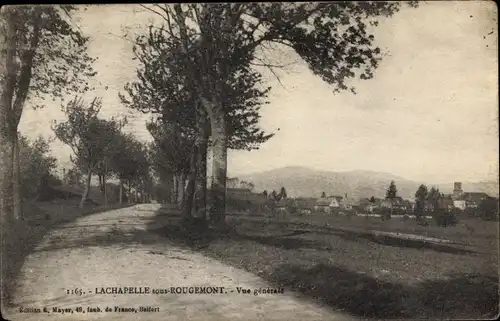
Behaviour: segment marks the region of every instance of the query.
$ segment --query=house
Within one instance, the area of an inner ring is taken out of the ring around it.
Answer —
[[[288,207],[296,205],[295,204],[295,200],[286,198],[284,198],[275,203],[275,210],[279,212],[286,212],[288,208]]]
[[[368,212],[369,213],[373,213],[376,208],[378,208],[378,205],[374,203],[370,203],[368,204],[367,204],[363,207],[364,211]]]
[[[482,201],[489,198],[489,197],[486,193],[478,192],[466,192],[461,195],[453,200],[454,207],[464,210],[467,208],[477,208]]]
[[[330,207],[335,208],[340,208],[341,206],[342,200],[343,202],[343,197],[341,196],[332,195],[332,196],[327,197],[331,200]]]
[[[403,200],[401,204],[400,203],[400,208],[406,211],[410,211],[414,210],[415,204],[415,203],[409,200]]]
[[[321,199],[317,199],[314,206],[314,211],[319,212],[324,212],[328,213],[331,212],[330,204],[332,203],[332,200],[328,198],[319,198]]]
[[[439,209],[443,210],[450,211],[454,208],[454,202],[452,199],[448,199],[444,198],[446,199],[441,199],[438,204],[439,208]]]
[[[369,213],[373,213],[374,209],[377,208],[377,199],[373,199],[375,200],[375,202],[371,202],[370,199],[366,198],[361,198],[363,199],[360,199],[358,204],[357,207],[358,207],[360,211],[368,212]]]
[[[232,210],[241,211],[262,210],[264,206],[268,201],[267,197],[262,194],[253,193],[250,189],[244,188],[227,188],[226,193],[227,207]]]
[[[297,198],[295,203],[297,207],[299,213],[306,214],[310,214],[314,211],[316,202],[316,199],[312,198]]]
[[[393,202],[391,200],[385,199],[380,201],[379,206],[381,208],[391,208],[393,206]]]
[[[343,209],[344,210],[352,210],[355,203],[354,201],[348,198],[343,198],[339,203],[339,208]]]
[[[453,200],[448,198],[443,198],[438,201],[438,209],[441,210],[450,211],[455,208]],[[426,200],[424,203],[424,211],[434,211],[435,209],[435,203],[432,201]]]
[[[334,197],[329,197],[325,198],[321,198],[315,201],[314,210],[317,212],[322,212],[331,213],[334,208],[339,208],[340,206],[338,199]]]

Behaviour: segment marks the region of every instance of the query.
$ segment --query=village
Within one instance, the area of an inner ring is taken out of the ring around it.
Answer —
[[[324,193],[319,198],[293,197],[287,197],[280,194],[272,195],[267,195],[267,192],[259,193],[252,192],[251,188],[227,188],[228,202],[228,211],[242,211],[250,212],[256,208],[260,208],[263,212],[270,211],[300,215],[316,213],[381,217],[383,213],[390,212],[392,217],[401,217],[405,215],[409,218],[415,218],[417,199],[407,199],[397,196],[392,199],[373,197],[369,198],[351,199],[347,194],[343,196],[335,195],[328,196]],[[462,182],[455,182],[452,194],[441,194],[437,202],[430,200],[423,200],[423,212],[428,213],[425,218],[432,218],[429,213],[439,210],[443,211],[468,212],[473,213],[481,204],[485,200],[492,200],[497,203],[497,199],[483,192],[463,192]]]

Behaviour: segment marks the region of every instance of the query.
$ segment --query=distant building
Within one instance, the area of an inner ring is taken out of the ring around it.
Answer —
[[[453,202],[454,207],[464,210],[467,208],[477,208],[482,201],[489,198],[489,197],[486,193],[478,192],[466,192],[456,199]]]
[[[325,198],[319,198],[321,199],[317,199],[314,206],[314,211],[319,212],[329,213],[331,212],[331,208],[330,204],[336,205],[337,208],[338,206],[338,204],[336,200],[335,199]]]
[[[287,211],[287,207],[296,205],[295,204],[295,200],[293,199],[283,198],[277,202],[276,203],[275,207],[276,211],[280,212],[284,212]]]
[[[242,210],[246,211],[255,210],[260,210],[264,209],[264,207],[268,200],[266,196],[260,193],[253,193],[250,189],[244,188],[227,188],[226,193],[227,207],[232,210]]]
[[[306,214],[310,214],[314,211],[316,202],[316,198],[297,198],[295,203],[297,207],[299,213]]]
[[[462,189],[462,183],[460,182],[455,182],[454,184],[454,188],[452,196],[452,199],[456,199],[460,198],[463,194],[464,193]]]
[[[477,208],[482,200],[486,199],[489,197],[486,193],[478,192],[464,192],[462,188],[462,182],[455,182],[454,187],[453,194],[451,194],[451,198],[453,202],[453,206],[462,210],[464,210],[467,208]]]

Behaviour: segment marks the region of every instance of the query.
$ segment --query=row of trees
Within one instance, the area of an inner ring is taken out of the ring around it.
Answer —
[[[246,180],[241,180],[236,177],[232,177],[234,178],[228,178],[227,181],[226,186],[227,184],[227,188],[240,188],[247,189],[251,191],[253,190],[255,186],[254,185],[252,182],[244,181]]]
[[[136,199],[140,193],[143,197],[152,192],[153,181],[150,169],[149,151],[145,145],[136,139],[130,134],[126,134],[122,130],[126,123],[126,119],[119,119],[113,118],[106,120],[98,117],[103,104],[99,98],[95,98],[88,104],[80,97],[76,97],[65,106],[66,120],[58,123],[54,121],[52,128],[57,138],[70,147],[73,153],[71,159],[73,166],[72,173],[82,173],[85,177],[84,190],[79,207],[83,207],[90,190],[92,175],[98,176],[99,185],[103,194],[105,205],[107,205],[107,181],[111,178],[118,178],[120,189],[118,202],[122,203],[125,185],[130,199],[131,189],[135,189]]]
[[[156,132],[155,143],[157,149],[165,137],[178,137],[173,148],[162,151],[184,157],[182,165],[169,163],[170,176],[186,176],[184,211],[185,217],[191,217],[194,212],[206,213],[206,155],[209,147],[212,151],[213,157],[210,198],[210,219],[217,227],[224,224],[225,189],[227,168],[227,149],[254,149],[272,137],[273,133],[266,133],[258,127],[260,106],[266,103],[270,87],[265,85],[261,72],[265,68],[273,72],[282,66],[268,62],[265,54],[281,46],[292,49],[312,71],[332,86],[335,91],[354,90],[346,81],[355,77],[370,79],[382,55],[368,29],[370,23],[375,25],[379,16],[390,16],[400,8],[401,3],[387,2],[336,2],[332,3],[301,3],[181,4],[169,5],[155,4],[142,7],[163,18],[163,23],[150,26],[148,34],[137,37],[134,51],[140,63],[137,80],[127,85],[121,98],[125,105],[136,110],[155,113],[156,117],[151,128],[163,128]],[[19,140],[17,129],[26,102],[30,101],[34,106],[43,107],[43,99],[63,97],[89,91],[88,79],[96,74],[92,67],[94,60],[87,55],[88,39],[72,24],[71,15],[76,7],[69,5],[55,6],[28,6],[3,8],[0,21],[1,41],[0,71],[1,75],[0,132],[2,187],[2,213],[17,218],[21,213],[19,169]],[[96,163],[77,164],[88,172],[96,172],[102,181],[107,176],[109,157],[105,158]],[[59,129],[58,137],[68,143],[76,136]],[[84,148],[73,143],[75,158],[84,158]],[[109,127],[105,130],[114,130],[114,125],[94,121],[94,128]]]
[[[266,133],[258,127],[260,105],[266,104],[270,88],[264,84],[261,69],[266,68],[272,71],[280,67],[266,60],[266,53],[280,46],[290,48],[305,61],[308,67],[336,90],[355,90],[347,84],[347,80],[357,76],[363,79],[371,78],[381,56],[380,50],[373,45],[374,37],[368,31],[368,23],[376,24],[376,19],[381,15],[391,15],[400,8],[401,2],[336,2],[332,3],[264,3],[147,5],[142,7],[160,17],[163,23],[150,26],[148,34],[137,37],[134,52],[141,65],[137,71],[138,79],[127,85],[121,98],[124,104],[132,109],[154,113],[157,117],[155,123],[158,145],[167,138],[174,137],[175,145],[164,152],[171,153],[165,158],[172,159],[181,154],[182,162],[168,162],[169,175],[175,177],[184,175],[186,179],[183,213],[186,219],[197,216],[205,219],[207,207],[212,225],[221,228],[224,224],[225,198],[228,149],[254,149],[272,137],[273,133]],[[209,201],[207,205],[206,176],[206,155],[209,148],[212,152],[212,174]]]
[[[281,187],[280,191],[278,194],[274,189],[272,192],[268,193],[266,189],[263,193],[263,195],[269,199],[276,201],[280,201],[282,199],[286,199],[287,197],[287,193],[285,187]]]

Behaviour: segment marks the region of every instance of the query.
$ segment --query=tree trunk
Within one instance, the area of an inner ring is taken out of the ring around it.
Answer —
[[[195,213],[196,217],[206,219],[207,213],[207,158],[208,140],[204,138],[200,145],[200,150],[197,156],[197,168],[195,194]]]
[[[104,174],[103,177],[103,188],[104,202],[104,206],[106,209],[108,205],[107,194],[106,177]]]
[[[178,185],[177,189],[178,193],[177,206],[178,204],[179,209],[182,209],[182,205],[184,200],[185,194],[185,185],[186,175],[185,173],[181,173],[179,176]]]
[[[13,197],[13,214],[15,220],[23,219],[23,212],[22,203],[23,199],[22,194],[21,178],[20,159],[20,153],[19,140],[18,133],[13,133],[12,136],[13,140],[12,153],[12,159],[13,173],[12,177]]]
[[[212,164],[212,179],[210,193],[210,217],[211,225],[217,229],[225,229],[225,209],[227,165],[227,134],[226,125],[223,112],[221,106],[216,106],[216,104],[205,100],[204,104],[210,118],[211,131],[212,137],[212,149],[213,153]]]
[[[127,192],[126,190],[127,196],[127,203],[130,204],[131,202],[130,187],[130,180],[127,180]]]
[[[190,171],[188,175],[188,180],[187,184],[185,188],[184,197],[182,205],[182,216],[185,223],[190,223],[191,218],[194,205],[196,185],[197,163],[197,147],[198,143],[196,141],[193,145],[191,154],[190,159]]]
[[[11,135],[12,130],[9,125],[11,122],[11,111],[14,93],[14,88],[16,80],[15,56],[16,48],[16,40],[15,42],[16,31],[10,9],[4,7],[0,17],[0,76],[0,88],[1,92],[0,103],[0,168],[0,213],[2,221],[2,233],[9,231],[4,225],[11,221],[12,217],[12,203],[13,199],[12,190],[12,178],[13,174],[12,159],[13,142]]]
[[[207,165],[208,143],[210,133],[210,129],[206,120],[206,114],[201,110],[197,116],[199,139],[197,140],[196,155],[196,184],[195,189],[194,212],[195,216],[201,220],[206,220],[207,214]]]
[[[119,187],[119,204],[122,205],[123,201],[123,182],[120,178],[119,182],[120,186]]]
[[[176,174],[175,173],[172,177],[173,183],[172,187],[173,191],[171,196],[171,202],[172,204],[176,204],[178,201],[178,175]]]
[[[138,203],[138,190],[139,184],[138,179],[136,176],[136,180],[135,193],[135,203]]]
[[[92,171],[89,167],[88,169],[85,187],[84,192],[81,199],[79,207],[82,208],[84,207],[85,200],[87,199],[90,189],[91,179],[92,175]]]

